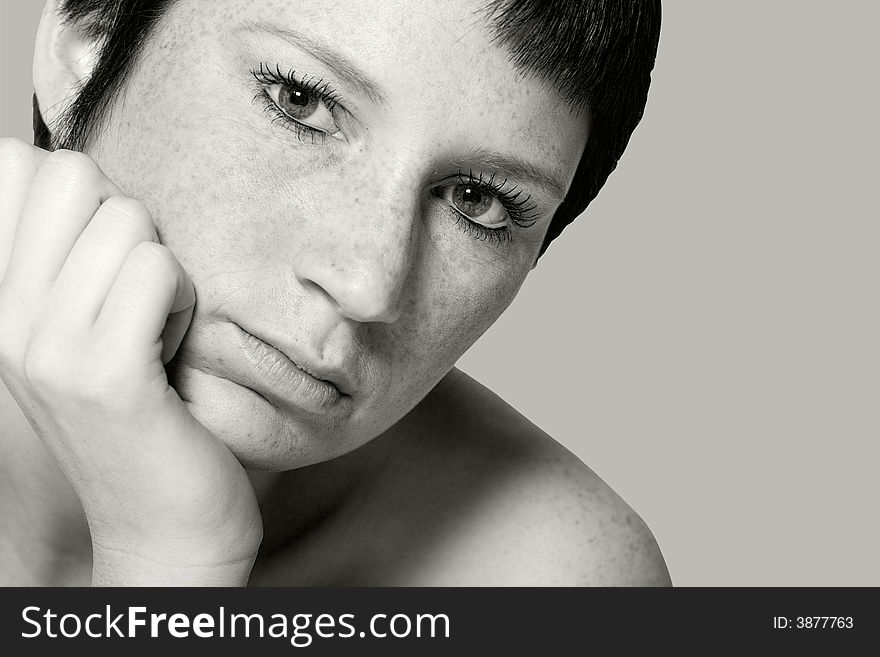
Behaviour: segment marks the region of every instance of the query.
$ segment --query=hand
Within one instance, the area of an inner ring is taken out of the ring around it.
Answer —
[[[70,151],[46,152],[14,139],[0,139],[0,377],[77,492],[87,517],[93,542],[93,584],[245,584],[262,538],[262,523],[254,493],[243,467],[226,447],[192,416],[167,379],[164,365],[173,357],[191,320],[195,297],[191,281],[170,250],[159,244],[151,216],[141,203],[124,196],[88,156]]]

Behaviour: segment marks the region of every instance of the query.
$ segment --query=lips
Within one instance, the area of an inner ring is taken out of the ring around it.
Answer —
[[[294,406],[307,410],[322,412],[350,400],[350,395],[354,388],[351,378],[343,369],[323,365],[305,357],[292,345],[278,339],[256,334],[238,324],[233,322],[240,334],[241,349],[254,372],[254,376],[245,377],[247,386],[274,404],[285,406]]]

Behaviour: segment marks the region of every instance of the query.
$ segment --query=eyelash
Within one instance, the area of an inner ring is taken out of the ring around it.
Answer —
[[[295,77],[296,73],[292,68],[284,73],[277,63],[274,68],[261,62],[259,69],[250,71],[260,85],[253,99],[262,103],[273,124],[279,124],[292,131],[300,141],[324,144],[328,135],[322,131],[307,126],[295,120],[282,111],[268,93],[266,87],[275,84],[281,84],[299,88],[314,94],[323,101],[331,113],[340,102],[339,97],[329,84],[312,76]],[[464,185],[474,185],[498,199],[506,209],[511,222],[521,228],[529,228],[539,219],[535,204],[530,202],[530,196],[517,186],[507,187],[507,179],[496,181],[496,173],[484,180],[482,172],[475,176],[472,171],[461,171],[443,180],[457,180]],[[467,216],[453,208],[449,207],[456,226],[473,238],[497,244],[511,241],[512,234],[508,224],[498,228],[489,228],[471,220]]]
[[[309,76],[296,77],[296,73],[292,68],[285,73],[277,63],[274,68],[264,64],[260,64],[259,70],[251,70],[252,76],[260,84],[253,101],[262,103],[267,114],[271,115],[273,124],[279,124],[295,133],[296,138],[304,142],[309,139],[312,144],[318,143],[323,144],[328,135],[324,132],[305,125],[290,117],[282,111],[268,93],[267,86],[275,84],[280,84],[298,88],[315,95],[323,102],[331,113],[340,102],[339,97],[329,84],[322,79]]]
[[[530,195],[517,185],[507,187],[508,180],[497,181],[494,173],[486,180],[481,173],[475,175],[470,169],[466,175],[462,169],[456,174],[443,180],[456,180],[463,185],[473,185],[497,198],[505,208],[512,223],[521,228],[529,228],[535,224],[539,216],[536,204],[530,202]],[[495,243],[509,242],[512,235],[509,224],[497,228],[490,228],[471,220],[464,214],[451,207],[449,207],[459,228],[475,238]]]

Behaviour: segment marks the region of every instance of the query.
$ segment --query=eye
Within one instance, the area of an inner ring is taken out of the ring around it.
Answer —
[[[342,134],[333,117],[332,110],[321,96],[317,90],[310,89],[305,86],[283,83],[276,83],[266,86],[266,92],[281,112],[292,121],[337,139],[342,139]]]
[[[444,200],[456,211],[467,219],[490,229],[502,229],[507,225],[509,218],[508,213],[501,201],[486,189],[474,182],[456,182],[458,183],[439,186],[432,189],[434,195]]]

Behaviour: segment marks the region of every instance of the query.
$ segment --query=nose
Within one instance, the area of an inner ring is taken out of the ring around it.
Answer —
[[[417,239],[417,200],[411,204],[390,206],[381,202],[381,196],[367,202],[359,201],[347,210],[329,208],[317,225],[311,228],[312,236],[302,241],[302,248],[295,260],[294,269],[298,281],[307,289],[325,296],[337,306],[340,314],[357,322],[395,322],[399,317],[414,257],[413,253]]]

